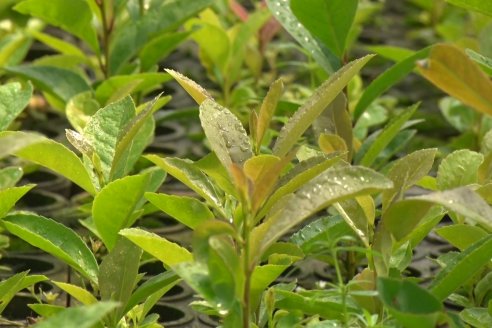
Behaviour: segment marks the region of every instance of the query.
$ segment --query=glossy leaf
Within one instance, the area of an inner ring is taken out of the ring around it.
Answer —
[[[486,308],[465,308],[460,314],[460,318],[466,323],[472,327],[481,328],[489,328],[492,324],[492,316]]]
[[[394,185],[392,190],[383,191],[382,198],[383,208],[386,209],[393,201],[401,199],[405,191],[414,185],[429,173],[433,165],[435,156],[437,152],[437,149],[422,149],[414,152],[396,161],[388,173],[387,177],[393,181]]]
[[[28,271],[24,271],[13,275],[6,279],[0,282],[0,313],[2,313],[8,305],[10,301],[14,298],[17,293],[24,289],[33,285],[38,282],[48,280],[48,278],[44,276],[39,275],[33,276],[28,276]]]
[[[2,114],[0,117],[0,131],[6,130],[15,119],[22,111],[28,104],[32,94],[33,89],[31,84],[27,83],[23,85],[17,82],[13,82],[0,86],[0,111]]]
[[[74,96],[80,93],[91,90],[90,86],[84,78],[70,70],[52,66],[33,66],[24,65],[22,66],[6,67],[4,68],[7,72],[15,74],[32,81],[33,84],[40,89],[53,95],[65,104]]]
[[[132,176],[128,176],[114,181],[105,186],[95,197],[92,208],[92,217],[95,225],[102,240],[108,249],[112,250],[116,243],[118,237],[118,233],[121,229],[130,227],[134,222],[135,219],[133,215],[144,195],[147,190],[150,178],[150,173]]]
[[[392,182],[381,175],[369,169],[362,167],[343,167],[329,169],[316,177],[307,183],[294,193],[287,196],[271,211],[265,222],[258,226],[253,231],[252,236],[255,247],[254,256],[260,255],[265,249],[279,238],[291,228],[311,215],[333,203],[359,195],[368,194],[387,189],[392,188]]]
[[[92,184],[91,179],[85,167],[80,159],[77,155],[60,143],[33,133],[17,131],[8,131],[6,132],[0,132],[0,139],[6,148],[6,152],[13,154],[23,159],[28,160],[52,170],[72,181],[91,194],[95,194],[95,189]],[[0,146],[0,155],[2,152],[2,146]]]
[[[209,99],[213,99],[211,95],[203,88],[194,81],[185,76],[180,73],[170,69],[165,69],[166,72],[172,76],[200,106],[204,100]]]
[[[113,164],[117,146],[122,137],[122,132],[135,116],[135,105],[130,97],[126,97],[119,101],[102,108],[95,113],[87,124],[84,130],[84,136],[94,148],[101,162],[102,173],[106,182],[109,182],[111,177],[110,175]]]
[[[444,91],[462,102],[472,107],[481,113],[491,115],[492,113],[492,83],[487,76],[476,63],[469,59],[467,55],[461,50],[454,46],[443,44],[439,44],[432,48],[429,59],[425,62],[419,65],[419,71],[423,76]]]
[[[28,191],[32,189],[35,185],[26,185],[19,187],[10,187],[0,190],[0,218],[2,218],[13,208],[17,201],[23,197]]]
[[[92,328],[107,315],[107,314],[118,306],[118,302],[100,302],[95,304],[68,308],[34,325],[33,327],[40,328],[57,328],[61,327],[68,328]]]
[[[85,305],[87,305],[94,304],[98,302],[97,298],[90,292],[85,289],[75,285],[63,282],[52,281],[56,286],[65,292],[69,295],[73,297],[78,301]]]
[[[294,114],[282,129],[275,143],[273,150],[274,154],[281,157],[286,155],[294,145],[298,139],[321,113],[336,97],[365,64],[374,56],[369,55],[349,63],[335,73],[316,90]]]
[[[211,152],[193,164],[204,173],[222,190],[227,194],[236,195],[236,190],[232,182],[228,171],[221,164],[215,153]]]
[[[242,164],[252,156],[252,147],[249,138],[240,121],[232,112],[210,99],[206,99],[200,106],[200,120],[205,133],[213,151],[214,151],[224,167],[228,168],[233,163],[238,164]]]
[[[270,125],[273,116],[277,107],[278,103],[283,91],[283,82],[280,78],[271,84],[268,92],[263,101],[258,113],[257,127],[256,128],[255,135],[256,149],[260,149],[262,142],[266,132]]]
[[[98,279],[101,297],[103,301],[107,300],[116,301],[121,304],[119,310],[110,314],[110,319],[111,325],[116,325],[125,313],[124,309],[132,294],[132,292],[137,282],[137,278],[142,250],[127,239],[120,236],[117,241],[115,247],[103,259],[100,266]]]
[[[3,220],[3,223],[7,230],[14,235],[56,257],[71,266],[78,272],[92,282],[97,284],[98,266],[95,257],[80,237],[72,230],[59,223],[47,218],[33,214],[23,213],[17,213],[6,216]]]
[[[267,0],[266,2],[270,10],[274,16],[301,46],[302,48],[307,50],[312,55],[315,60],[326,72],[330,74],[336,71],[341,66],[339,58],[338,58],[326,48],[321,48],[321,46],[298,20],[293,13],[290,7],[290,1],[278,0]]]
[[[174,158],[161,158],[156,155],[148,155],[145,157],[180,181],[206,200],[209,204],[221,212],[223,212],[222,205],[222,200],[220,191],[217,189],[207,176],[194,165],[194,163],[189,160]]]
[[[390,229],[397,240],[402,238],[414,229],[432,205],[440,205],[451,211],[455,212],[465,217],[468,222],[472,224],[480,224],[489,231],[492,231],[492,210],[486,202],[472,190],[465,188],[459,188],[442,192],[436,192],[417,197],[410,198],[397,202],[388,208],[385,214],[384,219],[386,226]]]
[[[251,284],[250,297],[252,302],[251,307],[256,309],[261,299],[262,293],[285,271],[288,267],[288,265],[282,265],[267,264],[255,267],[251,277]]]
[[[276,188],[263,207],[258,217],[260,218],[264,216],[271,207],[280,199],[284,196],[295,191],[303,185],[330,167],[331,167],[341,160],[340,154],[332,154],[328,155],[323,155],[315,157],[302,161],[280,179],[277,184]]]
[[[35,30],[30,30],[29,33],[35,38],[41,42],[45,44],[51,48],[64,55],[74,56],[81,58],[85,60],[87,58],[83,51],[76,46],[76,45],[64,40],[60,38],[55,37],[49,34]]]
[[[83,0],[75,0],[68,2],[61,0],[55,0],[48,2],[41,0],[26,0],[16,5],[14,9],[22,13],[37,17],[48,23],[61,28],[66,31],[73,34],[86,42],[90,46],[93,51],[98,52],[99,49],[96,31],[92,24],[93,14],[87,2]]]
[[[430,285],[430,291],[441,301],[447,298],[452,293],[467,282],[488,263],[492,257],[492,236],[489,235],[477,241],[454,258],[452,263],[448,263],[446,267],[440,271]]]
[[[415,53],[409,54],[402,60],[398,62],[390,68],[386,70],[368,85],[364,92],[357,103],[353,113],[354,120],[358,120],[368,107],[375,100],[392,86],[397,83],[411,72],[416,66],[416,62],[427,57],[430,51],[430,46]]]
[[[492,4],[486,1],[474,0],[445,0],[448,2],[452,4],[469,10],[473,10],[489,16],[492,16]]]
[[[391,142],[397,135],[400,131],[400,130],[416,111],[419,105],[414,105],[406,110],[401,114],[388,123],[380,134],[376,138],[365,152],[360,160],[359,164],[365,166],[370,167],[376,160],[378,156]]]
[[[180,263],[190,261],[194,258],[189,251],[175,243],[171,242],[164,238],[152,233],[136,228],[132,228],[128,229],[124,229],[119,232],[120,234],[134,243],[145,251],[159,260],[167,266],[172,267]]]
[[[313,315],[318,315],[324,318],[337,319],[341,319],[343,312],[343,305],[336,298],[323,295],[326,291],[318,290],[309,290],[297,292],[293,292],[284,290],[276,290],[275,293],[276,299],[275,306],[281,309],[289,310],[289,312],[299,310],[306,314]],[[349,304],[346,304],[346,310],[353,311],[354,307]]]
[[[422,327],[431,328],[435,327],[438,319],[439,313],[443,311],[443,307],[440,301],[425,289],[410,281],[385,278],[380,277],[377,284],[380,298],[389,311],[403,327],[410,328],[418,328]]]
[[[484,159],[484,155],[469,150],[463,149],[451,153],[442,160],[437,173],[437,185],[440,190],[450,189],[473,184],[478,183],[478,170]]]
[[[470,246],[476,241],[483,238],[487,235],[486,231],[476,226],[472,226],[463,224],[455,224],[442,227],[435,230],[437,234],[446,240],[452,245],[458,249],[463,250]]]
[[[13,187],[19,182],[22,177],[23,173],[24,173],[21,167],[14,166],[11,166],[0,169],[0,190]],[[1,214],[1,209],[0,212]]]
[[[110,49],[109,70],[110,74],[113,75],[121,70],[127,62],[155,37],[178,27],[180,23],[199,12],[211,4],[213,0],[197,0],[193,1],[168,1],[156,4],[153,10],[149,11],[138,19],[129,21],[125,25],[120,27],[114,34]]]
[[[342,58],[345,52],[346,43],[348,35],[355,17],[358,4],[358,0],[319,0],[311,1],[308,7],[303,0],[291,0],[290,3],[292,12],[309,32],[314,37],[325,44],[338,58]]]
[[[194,229],[204,221],[214,219],[214,215],[204,203],[193,197],[179,196],[163,194],[151,193],[146,193],[145,198],[155,206],[164,212],[190,228]]]

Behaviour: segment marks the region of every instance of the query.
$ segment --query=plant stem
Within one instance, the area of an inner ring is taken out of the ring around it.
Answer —
[[[250,304],[251,302],[250,297],[251,279],[252,271],[251,266],[249,262],[250,254],[250,228],[251,216],[247,215],[244,221],[243,228],[243,253],[244,259],[243,257],[244,274],[245,278],[243,295],[242,314],[243,328],[249,328],[250,324]]]
[[[106,79],[109,77],[109,63],[110,57],[109,50],[109,46],[111,34],[113,29],[114,17],[111,17],[111,19],[108,23],[108,14],[106,11],[106,7],[104,2],[109,0],[101,0],[97,2],[98,6],[101,13],[102,27],[103,27],[102,36],[103,59],[99,60],[101,68],[103,74]]]

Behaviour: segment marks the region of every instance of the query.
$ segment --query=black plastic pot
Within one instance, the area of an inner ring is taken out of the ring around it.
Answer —
[[[142,227],[150,231],[162,236],[171,234],[179,232],[184,230],[187,228],[183,224],[168,216],[163,213],[155,213],[150,215],[142,217],[138,222],[138,226]]]
[[[52,277],[63,271],[64,266],[56,260],[52,258],[38,254],[8,254],[8,255],[0,259],[0,265],[10,268],[10,271],[6,272],[0,271],[0,277],[5,278],[12,276],[14,274],[29,270],[29,274],[37,274]]]
[[[34,189],[29,192],[17,203],[16,208],[20,210],[24,210],[31,211],[43,216],[57,218],[55,219],[59,220],[63,218],[63,211],[68,208],[68,201],[61,196],[55,193],[38,189]]]
[[[190,327],[195,318],[194,314],[187,307],[183,306],[176,306],[176,305],[164,302],[159,302],[151,309],[150,313],[155,313],[159,315],[159,322],[166,327]]]
[[[63,177],[41,167],[40,169],[24,174],[23,179],[23,183],[32,183],[36,184],[36,189],[58,194],[68,198],[70,192],[71,186],[71,182]]]

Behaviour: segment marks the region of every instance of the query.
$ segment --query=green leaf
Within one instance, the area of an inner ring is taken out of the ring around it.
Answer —
[[[179,279],[175,272],[170,271],[166,271],[158,275],[151,277],[142,284],[133,292],[124,309],[122,313],[126,313],[137,305],[145,301],[152,295],[161,291],[165,292],[171,289],[175,285],[179,282]]]
[[[85,289],[80,287],[76,285],[71,284],[62,282],[52,281],[56,286],[68,294],[73,297],[78,301],[85,305],[87,305],[94,304],[98,302],[97,298],[90,292]]]
[[[77,132],[82,133],[91,118],[101,107],[95,99],[92,91],[89,91],[78,94],[69,100],[65,109],[65,113],[69,121],[72,126]]]
[[[110,318],[111,325],[116,325],[125,314],[124,309],[131,296],[136,283],[142,250],[127,239],[120,236],[117,241],[115,247],[103,259],[100,265],[98,280],[101,297],[102,300],[118,301],[120,305],[118,311],[111,313]]]
[[[35,328],[58,328],[62,327],[67,328],[92,328],[100,321],[111,311],[117,307],[119,303],[113,302],[100,302],[95,304],[68,308],[34,325]]]
[[[40,303],[36,304],[28,304],[26,305],[40,316],[44,318],[48,318],[64,310],[65,308],[64,306],[48,304],[43,304]]]
[[[486,202],[477,194],[471,190],[466,188],[459,188],[442,192],[436,192],[417,197],[409,198],[395,203],[385,212],[383,220],[388,228],[393,234],[398,241],[414,229],[432,205],[440,205],[451,211],[455,212],[465,217],[467,221],[472,224],[480,224],[489,231],[492,231],[492,210]]]
[[[278,308],[287,310],[290,312],[301,310],[304,314],[320,316],[324,318],[335,319],[341,319],[344,311],[354,311],[354,307],[347,303],[345,309],[338,298],[326,296],[326,290],[308,290],[297,292],[293,292],[279,289],[275,291],[276,300],[275,305]]]
[[[92,208],[92,218],[102,240],[108,249],[112,250],[116,243],[118,237],[118,233],[121,229],[130,227],[134,222],[135,218],[133,215],[147,190],[150,178],[150,173],[124,177],[114,181],[106,185],[95,197]]]
[[[473,126],[477,124],[480,116],[480,114],[476,112],[472,109],[465,105],[464,105],[459,101],[451,97],[443,97],[439,102],[439,107],[442,114],[449,123],[461,133],[465,133],[473,129]]]
[[[455,46],[444,44],[438,44],[432,48],[429,59],[426,62],[419,64],[419,71],[423,76],[445,92],[459,100],[463,103],[470,106],[481,113],[491,115],[492,113],[492,83],[487,75],[482,71],[478,65],[474,62],[461,50]]]
[[[484,156],[482,154],[469,150],[463,149],[454,152],[445,157],[442,161],[438,169],[437,176],[437,185],[440,190],[450,189],[473,184],[478,183],[478,169],[484,160]]]
[[[485,72],[490,75],[492,74],[492,59],[474,51],[471,49],[465,49],[465,53],[473,60],[478,63]]]
[[[369,84],[360,98],[355,107],[353,114],[354,120],[357,121],[373,101],[375,100],[392,86],[397,83],[416,68],[416,62],[427,57],[430,51],[430,46],[415,53],[407,55],[405,59],[401,60],[390,68],[386,70]]]
[[[440,271],[430,285],[430,290],[441,302],[457,289],[466,283],[489,263],[492,257],[492,236],[488,235],[473,244],[458,255],[453,259],[452,263],[448,263],[446,267]]]
[[[35,283],[48,280],[48,278],[41,275],[37,275],[27,276],[28,271],[24,271],[14,275],[0,282],[0,313],[2,313],[9,303],[19,291],[35,284]]]
[[[117,146],[123,136],[122,132],[135,116],[135,105],[129,96],[98,110],[87,124],[84,130],[84,136],[94,148],[101,161],[102,173],[106,182],[111,181],[111,173]]]
[[[374,56],[368,54],[367,56],[351,62],[335,73],[317,89],[295,113],[288,121],[282,129],[275,143],[273,150],[274,154],[280,157],[285,156],[296,143],[298,139],[321,113],[336,97],[365,64]]]
[[[10,154],[14,154],[18,157],[35,163],[50,169],[72,181],[83,189],[91,194],[95,194],[95,189],[92,184],[91,179],[87,171],[79,157],[65,146],[55,141],[33,133],[17,131],[8,131],[4,132],[0,132],[0,139],[7,149],[5,151],[0,145],[0,155],[4,151]]]
[[[330,154],[328,155],[324,155],[318,156],[302,161],[286,174],[278,181],[276,188],[263,207],[260,213],[257,217],[262,218],[275,203],[284,196],[295,191],[307,182],[323,172],[337,163],[341,160],[341,154]]]
[[[408,155],[403,157],[396,161],[388,173],[387,177],[393,181],[394,185],[393,189],[389,190],[383,192],[382,197],[383,208],[386,209],[392,202],[403,198],[404,192],[422,179],[431,170],[437,150],[438,149],[425,149],[416,151]]]
[[[487,328],[492,326],[492,317],[486,308],[465,308],[460,314],[460,318],[466,323],[472,327],[479,328]]]
[[[227,109],[210,99],[206,99],[200,106],[200,120],[205,133],[213,151],[214,151],[224,167],[228,169],[232,163],[238,164],[242,164],[252,156],[252,147],[248,136],[241,123],[237,117]]]
[[[0,190],[0,218],[3,218],[10,210],[14,206],[18,200],[24,196],[28,191],[32,189],[35,185],[27,185],[20,187],[11,187]]]
[[[327,170],[307,183],[294,193],[286,196],[270,212],[270,216],[260,225],[255,228],[252,233],[253,244],[256,249],[252,252],[253,256],[261,256],[262,252],[291,228],[300,223],[306,218],[333,203],[359,195],[368,194],[387,189],[392,188],[392,182],[380,174],[364,167],[348,167],[332,168]]]
[[[19,12],[37,17],[50,24],[59,27],[68,32],[73,34],[83,40],[97,53],[99,52],[99,46],[96,31],[92,24],[94,18],[91,9],[85,0],[75,0],[68,2],[61,0],[55,0],[47,2],[40,0],[24,0],[13,8]]]
[[[379,277],[377,285],[380,298],[389,311],[403,327],[410,328],[418,328],[422,327],[431,328],[435,327],[438,319],[439,313],[443,311],[443,307],[440,301],[425,289],[419,286],[415,283],[411,281]]]
[[[225,213],[222,206],[222,193],[214,185],[210,180],[192,161],[183,159],[173,158],[161,158],[155,155],[147,155],[146,158],[161,168],[180,181],[206,200],[208,204],[216,209],[221,213]]]
[[[263,100],[262,104],[259,110],[257,124],[255,134],[256,149],[259,150],[263,140],[264,136],[270,125],[273,116],[277,107],[278,103],[283,91],[283,82],[280,78],[271,84],[267,94]]]
[[[80,237],[72,230],[59,223],[47,218],[33,214],[23,213],[17,213],[6,216],[2,222],[8,231],[34,246],[58,258],[72,267],[78,272],[92,282],[97,284],[98,266],[95,257]]]
[[[161,34],[176,28],[184,21],[202,10],[211,4],[214,0],[197,0],[193,1],[168,1],[159,3],[157,7],[150,11],[136,20],[129,20],[125,25],[120,27],[114,34],[110,49],[109,67],[109,71],[112,76],[116,73],[154,37]]]
[[[288,267],[288,265],[282,265],[264,264],[266,265],[256,266],[253,272],[251,277],[251,281],[250,298],[252,302],[251,304],[252,308],[256,308],[260,302],[263,292],[285,271]]]
[[[148,71],[162,59],[166,57],[177,47],[184,41],[188,38],[191,32],[185,31],[187,32],[176,32],[168,34],[159,35],[148,42],[139,53],[140,63],[142,71]]]
[[[13,166],[9,166],[11,167],[6,167],[2,169],[0,169],[0,190],[13,187],[19,182],[22,177],[23,173],[24,173],[21,167]]]
[[[342,58],[345,52],[347,38],[356,14],[358,4],[358,0],[319,0],[311,1],[307,7],[303,0],[291,0],[290,3],[292,12],[309,32],[314,37],[325,44],[338,58]]]
[[[179,196],[163,194],[151,193],[146,193],[145,198],[151,203],[158,208],[175,219],[194,230],[200,224],[208,220],[214,219],[214,215],[205,204],[193,197]]]
[[[159,108],[155,106],[160,98],[156,97],[154,100],[146,104],[144,109],[139,112],[124,128],[121,132],[121,136],[116,145],[113,161],[110,174],[111,179],[119,178],[124,176],[129,173],[147,146],[151,142],[154,133],[155,125],[152,114]],[[167,100],[170,100],[170,96],[166,96]]]
[[[419,105],[414,105],[406,110],[401,114],[388,123],[380,134],[376,138],[363,155],[358,164],[365,166],[370,167],[376,160],[378,156],[391,142],[398,134],[400,130],[416,111]]]
[[[0,131],[6,130],[15,119],[22,111],[28,104],[32,94],[33,89],[30,83],[23,85],[17,82],[13,82],[0,86],[0,112],[3,114],[0,118]]]
[[[492,16],[492,4],[486,1],[476,0],[445,0],[448,2],[454,5],[470,10],[476,11],[489,16]]]
[[[40,89],[51,94],[64,103],[66,103],[74,96],[82,92],[89,91],[92,89],[84,78],[70,70],[52,66],[42,66],[25,65],[21,66],[5,67],[6,72],[15,74],[32,81],[35,86]]]
[[[165,69],[165,71],[173,77],[197,103],[197,104],[201,105],[204,100],[208,99],[213,99],[211,95],[207,91],[194,81],[185,76],[180,73],[170,69]]]
[[[161,73],[138,73],[140,74],[123,75],[113,76],[105,80],[99,85],[95,91],[95,96],[97,101],[102,104],[107,105],[108,103],[117,101],[127,96],[131,93],[135,93],[143,91],[147,92],[157,88],[163,83],[169,81],[171,78],[169,74]],[[139,81],[130,88],[125,88],[136,81]],[[118,99],[113,96],[118,92]],[[126,90],[127,92],[120,93],[121,90]]]
[[[191,261],[193,257],[189,251],[175,243],[169,241],[164,238],[152,233],[136,228],[122,229],[119,233],[120,234],[127,238],[145,251],[165,264],[166,266],[173,267],[179,263]]]
[[[487,232],[479,227],[462,224],[454,224],[435,229],[435,232],[440,236],[449,242],[453,246],[463,250],[470,246],[478,239],[481,239],[487,236]]]
[[[311,54],[315,60],[326,72],[330,74],[337,70],[341,66],[340,59],[332,53],[326,48],[321,48],[321,46],[298,20],[293,13],[290,7],[290,1],[278,0],[267,0],[266,2],[270,10],[274,16],[296,41],[300,44],[302,48],[307,50]]]
[[[81,50],[75,45],[64,40],[39,31],[33,29],[29,31],[32,36],[41,42],[62,54],[66,55],[73,56],[86,60],[87,58],[83,51]]]

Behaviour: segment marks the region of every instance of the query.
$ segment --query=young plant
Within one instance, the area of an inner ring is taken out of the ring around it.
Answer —
[[[210,98],[202,88],[178,73],[171,72],[177,80],[200,105],[200,120],[213,152],[197,162],[175,158],[161,158],[153,154],[146,157],[196,192],[204,201],[188,197],[147,193],[146,198],[156,206],[194,230],[193,254],[162,238],[139,229],[125,229],[120,233],[169,266],[206,300],[195,305],[210,314],[215,314],[222,318],[224,327],[250,327],[260,324],[258,308],[263,292],[292,263],[303,256],[301,250],[291,244],[279,242],[280,238],[313,214],[333,203],[391,188],[390,181],[374,171],[363,167],[351,166],[343,160],[343,154],[321,155],[291,163],[297,151],[296,143],[318,115],[333,101],[351,79],[372,56],[367,56],[348,64],[326,81],[285,124],[269,153],[262,153],[263,141],[282,90],[282,84],[279,80],[273,84],[259,111],[252,113],[249,137],[236,116]]]

